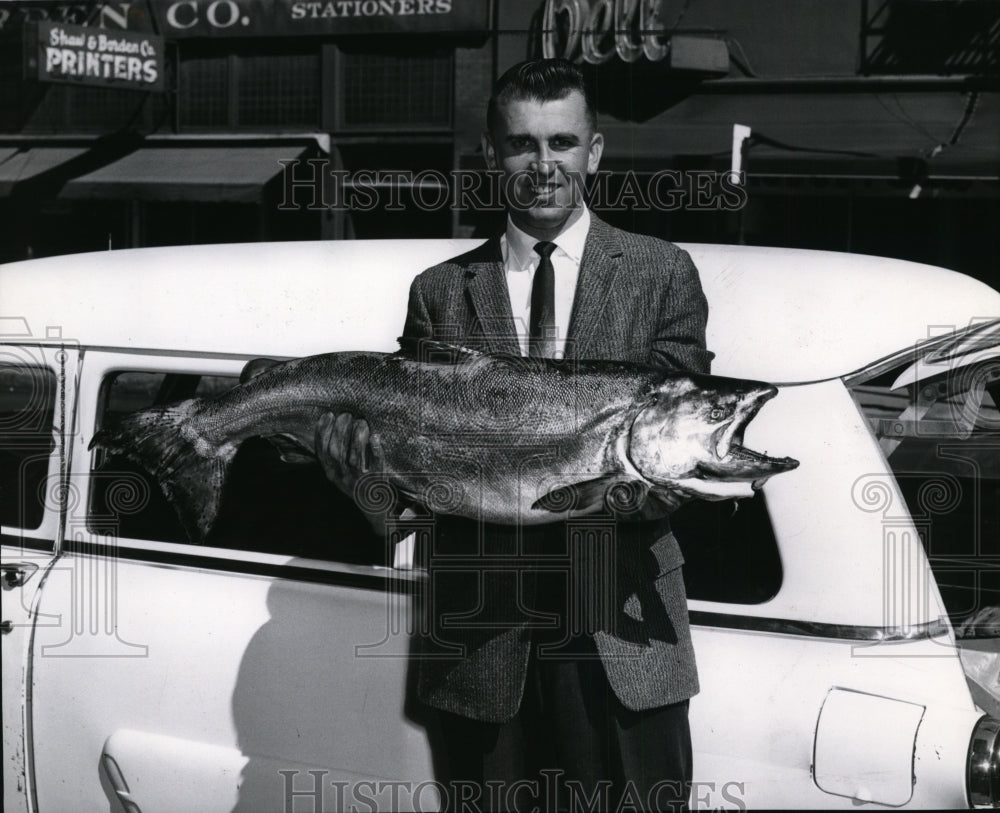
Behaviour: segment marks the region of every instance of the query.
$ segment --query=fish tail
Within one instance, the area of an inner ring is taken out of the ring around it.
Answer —
[[[190,399],[174,405],[146,409],[130,414],[118,422],[97,432],[89,446],[125,456],[139,465],[157,480],[164,494],[175,510],[190,539],[199,544],[204,541],[218,514],[221,501],[222,487],[236,452],[234,444],[215,444],[198,432],[192,418],[197,412],[202,399]]]

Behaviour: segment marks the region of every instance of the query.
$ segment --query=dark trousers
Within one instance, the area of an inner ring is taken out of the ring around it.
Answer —
[[[515,718],[504,724],[487,723],[441,712],[442,735],[450,767],[448,805],[452,811],[572,811],[631,809],[673,811],[686,809],[691,779],[692,759],[687,701],[644,711],[629,710],[620,703],[610,686],[591,639],[582,637],[572,642],[573,657],[532,649],[522,704]]]

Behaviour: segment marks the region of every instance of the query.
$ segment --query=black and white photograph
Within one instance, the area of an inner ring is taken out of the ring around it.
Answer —
[[[786,809],[951,809],[1000,807],[1000,1],[965,0],[0,0],[0,628],[3,813],[558,813]]]

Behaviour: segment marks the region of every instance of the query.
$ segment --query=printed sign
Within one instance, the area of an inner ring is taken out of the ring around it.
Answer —
[[[491,28],[491,0],[137,0],[82,4],[17,6],[0,1],[0,31],[14,29],[22,23],[48,22],[130,32],[156,32],[168,39],[219,37],[295,36],[412,33],[457,34],[486,34]]]
[[[26,47],[29,75],[43,82],[72,83],[103,87],[129,88],[150,91],[164,91],[164,50],[163,39],[155,35],[106,30],[61,23],[39,22],[33,32],[37,37],[37,50]]]
[[[471,33],[489,31],[489,0],[154,0],[153,7],[160,21],[162,33],[171,38],[193,36],[320,35],[399,33]]]

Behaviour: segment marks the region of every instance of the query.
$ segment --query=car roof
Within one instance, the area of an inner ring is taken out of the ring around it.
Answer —
[[[205,245],[107,251],[39,259],[0,266],[0,333],[26,333],[42,341],[69,340],[88,346],[258,356],[292,357],[345,349],[394,350],[405,316],[409,283],[420,270],[479,245],[478,239],[325,241]],[[1000,294],[979,281],[945,269],[892,259],[824,251],[682,243],[698,266],[709,303],[708,345],[716,354],[713,373],[782,382],[815,380],[849,373],[929,336],[982,319],[1000,317]]]

